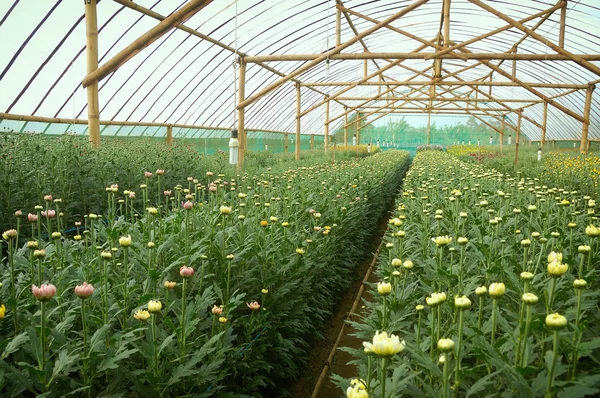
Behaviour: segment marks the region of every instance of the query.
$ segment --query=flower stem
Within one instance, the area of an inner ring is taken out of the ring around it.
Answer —
[[[551,363],[550,368],[548,372],[547,385],[545,397],[548,398],[553,396],[552,391],[554,372],[558,353],[559,343],[559,334],[558,330],[554,330],[553,346],[553,350]]]
[[[455,387],[457,390],[460,382],[459,378],[459,374],[461,363],[461,354],[463,334],[464,324],[464,312],[461,308],[459,311],[459,322],[458,335],[457,352],[456,356],[455,379]]]
[[[449,394],[448,393],[448,372],[449,363],[448,365],[450,353],[449,352],[446,356],[443,366],[443,392],[442,397],[444,398],[448,398]]]
[[[46,324],[45,320],[46,314],[46,302],[42,301],[41,304],[41,317],[40,322],[41,328],[41,360],[39,370],[45,375],[43,376],[44,382],[45,386],[45,379],[46,345],[46,332],[45,328]]]
[[[483,296],[479,296],[479,302],[478,321],[478,327],[481,331],[482,324],[483,312],[483,303],[484,299]]]
[[[382,326],[382,330],[386,331],[385,330],[387,325],[386,326],[387,316],[387,300],[386,296],[383,296],[383,309]]]
[[[186,351],[186,343],[185,322],[186,300],[186,283],[187,279],[185,278],[183,279],[182,288],[182,303],[181,326],[181,354],[182,360],[185,355]]]
[[[419,311],[418,314],[417,332],[416,338],[416,342],[417,346],[419,346],[420,338],[421,317],[421,315],[422,311]]]
[[[524,334],[522,339],[523,343],[523,350],[522,354],[517,353],[517,355],[520,355],[521,367],[524,367],[526,364],[525,354],[527,350],[528,334],[529,336],[531,317],[531,305],[527,305],[526,311],[525,322],[525,329]]]
[[[548,302],[548,311],[546,312],[551,313],[552,311],[554,298],[556,287],[556,278],[552,278],[551,289]]]
[[[152,319],[151,330],[152,334],[153,356],[153,366],[154,376],[158,377],[158,357],[156,347],[156,319],[155,321],[156,315],[152,313]]]
[[[84,384],[88,386],[87,367],[87,323],[86,314],[85,301],[83,298],[81,301],[81,316],[82,320],[83,342],[83,352],[82,356],[83,366],[82,372],[83,376]]]
[[[496,319],[497,300],[493,299],[492,302],[492,322],[491,341],[491,345],[493,346],[495,342],[496,321]]]
[[[382,362],[381,381],[381,398],[385,398],[385,389],[387,370],[387,360],[386,358],[382,358]]]
[[[572,364],[573,366],[571,375],[571,379],[576,379],[578,356],[578,350],[579,342],[581,338],[581,333],[579,329],[579,324],[581,308],[582,298],[582,290],[577,288],[577,304],[575,324],[574,330],[573,341],[573,345]]]

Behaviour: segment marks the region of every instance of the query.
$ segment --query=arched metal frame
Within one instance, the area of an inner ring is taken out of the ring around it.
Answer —
[[[157,39],[98,83],[100,121],[158,125],[149,129],[131,129],[131,134],[166,134],[161,126],[175,125],[229,129],[236,126],[243,108],[243,129],[293,134],[298,127],[302,134],[323,134],[325,124],[334,130],[343,126],[344,110],[371,115],[369,122],[389,112],[472,114],[484,120],[502,120],[515,127],[521,118],[520,131],[533,140],[541,140],[544,128],[546,140],[581,140],[584,122],[589,122],[588,140],[600,140],[600,112],[598,92],[591,89],[600,81],[600,7],[592,0],[569,1],[525,0],[517,2],[468,0],[369,0],[239,1],[84,0],[97,3],[99,60],[101,68],[138,38],[193,2],[202,3],[195,14]],[[85,20],[83,10],[66,1],[11,0],[0,3],[0,36],[3,49],[0,66],[0,119],[11,119],[50,118],[82,120],[88,110],[85,91],[79,85],[86,75]],[[406,9],[412,9],[384,26],[381,22]],[[234,90],[244,84],[244,100],[238,99]],[[101,123],[104,134],[123,134],[115,130]],[[245,81],[239,80],[240,60],[245,64]],[[300,119],[297,118],[297,84],[300,88]],[[327,53],[332,55],[324,62],[311,62]],[[344,45],[357,36],[362,40]],[[265,93],[267,86],[277,88]]]

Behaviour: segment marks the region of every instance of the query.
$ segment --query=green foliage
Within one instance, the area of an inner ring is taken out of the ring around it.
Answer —
[[[165,175],[143,178],[144,168],[132,170],[142,178],[120,174],[127,184],[111,179],[97,187],[102,217],[85,216],[74,233],[49,240],[45,238],[59,228],[56,218],[40,217],[40,224],[22,225],[19,244],[12,240],[0,270],[0,296],[8,311],[0,322],[0,386],[3,395],[86,396],[283,396],[282,383],[298,375],[312,342],[342,290],[349,285],[355,264],[364,256],[378,222],[393,200],[409,164],[408,152],[391,151],[335,163],[313,152],[290,169],[289,154],[268,159],[269,168],[251,166],[255,172],[231,170],[224,164],[206,163],[186,168],[187,164],[156,156],[174,168],[155,163],[152,169],[165,167]],[[30,294],[31,285],[49,281],[57,287],[56,295],[43,307]],[[140,321],[134,316],[149,306],[149,300],[160,300],[163,309]],[[85,281],[96,287],[91,298],[80,300],[72,290]],[[54,192],[41,189],[26,195],[50,210],[57,205],[39,195]],[[47,254],[37,261],[24,240],[37,241]],[[102,161],[126,166],[125,156],[115,149]],[[195,272],[191,278],[182,278],[180,267],[191,266]],[[100,179],[114,174],[112,169],[95,170]],[[132,244],[126,249],[119,239],[131,235]],[[106,184],[119,182],[120,188],[106,192]],[[183,210],[181,203],[188,200],[194,205],[190,210]],[[123,188],[137,191],[135,197],[124,194]],[[57,170],[39,168],[52,177]],[[261,306],[257,311],[249,308],[255,300]],[[164,287],[166,281],[177,282],[173,288]],[[62,199],[61,208],[68,208],[67,199]],[[62,228],[73,225],[65,221]]]
[[[543,186],[531,173],[521,178],[471,162],[464,162],[446,153],[426,150],[417,155],[404,183],[402,195],[397,201],[396,218],[391,220],[377,263],[376,274],[380,281],[393,284],[390,296],[379,296],[376,284],[369,287],[372,301],[365,301],[366,313],[364,318],[352,324],[360,340],[371,341],[376,331],[383,330],[405,341],[405,349],[390,359],[385,376],[387,386],[392,385],[400,374],[412,379],[385,396],[444,396],[444,366],[437,363],[441,353],[437,348],[438,338],[451,338],[456,344],[445,361],[449,371],[447,379],[454,397],[516,396],[523,397],[568,397],[600,394],[600,380],[597,363],[600,352],[598,298],[599,238],[586,233],[586,226],[598,222],[582,193]],[[381,396],[381,360],[372,354],[371,374],[364,350],[348,349],[355,357],[359,376],[368,386],[370,396]],[[490,294],[476,295],[474,290],[481,286],[489,287],[494,282],[504,282],[507,291],[497,299],[496,315]],[[560,262],[568,264],[568,271],[562,276],[551,277],[548,256],[553,251],[562,255]],[[567,326],[557,332],[554,349],[554,333],[546,324],[546,315],[553,313],[566,315]],[[463,310],[464,328],[460,326],[460,310],[453,300],[464,295],[471,300],[471,308]],[[521,297],[525,292],[534,293],[540,301],[532,305],[529,318]],[[431,299],[434,292],[445,292],[447,299],[437,306],[427,304],[425,298]],[[431,239],[446,235],[453,239],[448,246],[438,247]],[[413,261],[414,269],[391,265],[394,258]],[[574,289],[574,279],[586,279],[588,288]],[[579,245],[591,245],[591,255],[579,253]],[[523,271],[531,272],[534,278],[527,283],[522,275]],[[349,381],[336,377],[338,384],[345,389]],[[458,243],[459,236],[468,238],[464,245]]]

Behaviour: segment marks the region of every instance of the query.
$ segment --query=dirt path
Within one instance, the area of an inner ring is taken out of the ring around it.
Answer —
[[[355,300],[365,275],[373,261],[373,257],[371,256],[359,264],[356,270],[352,284],[343,295],[338,304],[334,307],[332,315],[328,321],[323,332],[324,339],[313,342],[313,348],[310,353],[308,362],[301,377],[290,384],[288,388],[293,398],[308,398],[312,396],[313,390],[326,363],[329,355],[336,341],[343,324]],[[331,398],[343,396],[343,392],[330,381],[329,376],[334,373],[347,378],[356,377],[356,368],[346,364],[354,358],[349,354],[338,349],[333,358],[332,364],[327,375],[320,388],[317,398]],[[372,254],[376,252],[385,233],[391,211],[380,220],[369,250]],[[344,334],[338,347],[362,347],[362,341],[350,335],[355,331],[350,326],[346,326]],[[361,297],[371,300],[371,296],[366,289]],[[368,282],[377,281],[375,276],[372,272]],[[356,313],[362,314],[362,304],[359,304]]]

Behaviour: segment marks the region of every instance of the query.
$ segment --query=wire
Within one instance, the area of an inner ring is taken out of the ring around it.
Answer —
[[[233,68],[234,75],[233,82],[233,107],[232,118],[233,122],[232,129],[236,128],[236,122],[237,122],[236,118],[237,108],[236,96],[237,92],[237,71],[238,49],[237,37],[238,33],[238,0],[235,3],[235,18],[234,41],[234,45],[235,51],[233,55],[234,57],[232,64]]]

